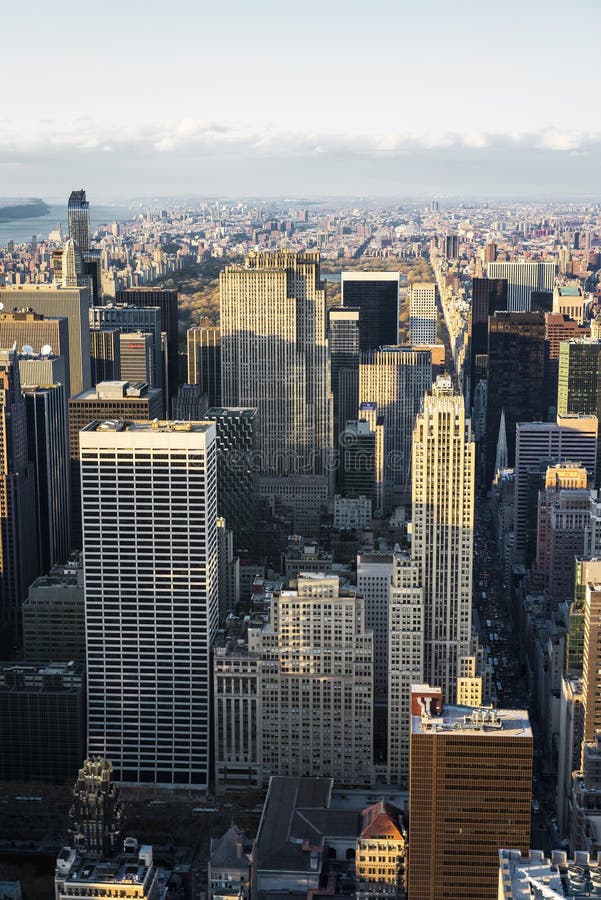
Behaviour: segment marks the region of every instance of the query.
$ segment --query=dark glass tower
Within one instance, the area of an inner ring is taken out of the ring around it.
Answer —
[[[488,318],[498,311],[507,311],[507,279],[500,279],[474,278],[472,284],[472,311],[470,349],[470,410],[473,405],[475,388],[477,379],[476,364],[476,357],[487,354],[488,350]]]
[[[375,351],[385,345],[396,345],[398,341],[399,309],[399,272],[342,272],[342,303],[344,307],[360,310],[360,351]]]
[[[331,387],[333,399],[334,443],[335,452],[339,450],[339,436],[344,431],[347,421],[356,419],[358,410],[359,394],[360,325],[360,311],[341,307],[329,309],[329,342],[331,377]]]
[[[90,249],[90,228],[89,203],[86,198],[85,190],[81,189],[72,191],[69,197],[68,204],[68,225],[69,237],[75,240],[82,254]]]
[[[545,383],[546,362],[545,341],[545,322],[543,314],[524,312],[496,312],[489,320],[488,353],[488,382],[486,424],[485,484],[489,485],[493,477],[501,416],[504,409],[505,415],[509,467],[513,467],[515,462],[516,422],[528,422],[546,419],[547,409]]]

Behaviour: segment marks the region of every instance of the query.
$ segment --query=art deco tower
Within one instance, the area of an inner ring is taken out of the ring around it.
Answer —
[[[257,407],[257,449],[261,456],[261,471],[279,474],[311,474],[323,472],[331,451],[332,439],[331,399],[329,382],[325,287],[320,278],[319,253],[282,251],[270,253],[250,253],[244,265],[228,266],[220,275],[221,321],[222,402],[224,406]]]
[[[470,654],[474,499],[475,445],[472,435],[470,420],[465,418],[464,399],[454,392],[450,378],[440,375],[431,391],[424,400],[423,412],[417,416],[413,439],[412,485],[413,489],[413,557],[421,565],[421,581],[424,591],[424,677],[428,683],[441,686],[445,703],[455,699],[456,682],[461,658]]]

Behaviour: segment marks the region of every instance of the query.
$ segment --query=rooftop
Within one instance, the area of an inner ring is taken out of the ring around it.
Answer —
[[[499,851],[500,871],[501,875],[499,897],[508,900],[545,900],[549,898],[576,900],[582,898],[601,897],[601,868],[598,861],[592,860],[587,852],[576,851],[573,861],[569,859],[564,851],[553,851],[551,859],[547,858],[541,850],[530,850],[528,856],[522,856],[519,850],[503,849]]]
[[[521,737],[533,737],[527,710],[480,708],[465,706],[446,706],[440,716],[412,716],[412,734],[442,733],[490,735],[497,735]]]
[[[139,433],[148,432],[161,433],[182,432],[205,433],[215,426],[210,422],[197,422],[161,420],[145,421],[113,420],[97,420],[84,427],[83,432],[130,432]]]

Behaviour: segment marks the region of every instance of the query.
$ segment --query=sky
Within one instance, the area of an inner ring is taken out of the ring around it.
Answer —
[[[415,0],[299,0],[289,3],[266,0],[99,0],[93,3],[32,0],[2,5],[0,65],[0,195],[62,197],[74,186],[85,186],[89,196],[105,201],[141,196],[323,197],[342,196],[392,197],[455,194],[470,196],[601,197],[601,146],[599,36],[600,0]]]

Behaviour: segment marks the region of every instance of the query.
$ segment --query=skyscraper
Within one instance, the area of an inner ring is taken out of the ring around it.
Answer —
[[[533,737],[526,710],[484,710],[461,706],[446,707],[441,715],[421,714],[413,705],[410,759],[409,817],[411,824],[408,882],[410,900],[438,900],[443,897],[479,900],[496,900],[498,893],[498,852],[500,847],[516,847],[524,853],[529,849],[531,816]],[[420,695],[417,689],[413,694],[414,705]]]
[[[477,378],[477,358],[487,356],[488,352],[488,318],[498,311],[507,310],[507,281],[503,279],[491,279],[474,277],[472,281],[471,331],[469,349],[470,402],[469,409],[473,408],[474,400],[474,394]],[[483,368],[483,361],[478,364]]]
[[[21,391],[16,351],[1,349],[0,354],[0,643],[0,649],[5,654],[12,649],[21,629],[21,606],[26,596],[28,585],[39,575],[35,499],[35,471],[28,459],[26,407]]]
[[[131,288],[124,290],[117,291],[116,298],[117,303],[133,305],[139,307],[159,307],[161,318],[161,331],[166,334],[166,378],[164,382],[164,388],[167,405],[170,401],[170,398],[176,394],[179,383],[179,341],[178,298],[176,290],[168,289],[142,288]]]
[[[489,262],[487,271],[490,279],[504,279],[508,282],[507,310],[511,312],[527,312],[531,310],[531,298],[533,292],[543,292],[552,293],[554,284],[556,267],[554,262],[520,261],[502,262]]]
[[[560,344],[557,404],[557,412],[561,415],[573,414],[596,415],[601,419],[601,341],[594,338],[570,339]]]
[[[161,311],[159,307],[142,307],[134,305],[109,304],[104,306],[94,307],[89,310],[90,329],[116,329],[122,334],[142,333],[151,336],[151,358],[147,366],[151,376],[135,377],[130,373],[119,372],[117,376],[123,380],[136,381],[146,381],[152,387],[163,387],[166,373],[161,340]],[[124,365],[124,357],[138,355],[127,353],[129,343],[138,343],[128,340],[121,342],[120,365]],[[148,344],[148,339],[144,338],[144,343]]]
[[[339,576],[316,574],[298,578],[296,590],[283,591],[272,598],[270,624],[264,628],[261,637],[262,670],[261,695],[263,779],[270,775],[328,776],[345,785],[370,784],[372,775],[373,635],[365,626],[364,599],[352,591],[339,588]]]
[[[28,451],[29,460],[34,466],[36,485],[36,517],[38,553],[38,570],[46,574],[54,564],[66,561],[70,551],[70,529],[69,480],[65,385],[51,382],[41,385],[23,385],[22,390],[25,402],[27,423]]]
[[[0,300],[6,309],[27,308],[48,318],[66,317],[68,321],[68,329],[70,380],[71,396],[91,387],[90,340],[88,313],[91,301],[89,287],[60,288],[55,285],[40,284],[11,287],[0,287]],[[63,347],[59,350],[52,344],[54,352],[64,355]],[[34,345],[34,351],[39,349]]]
[[[25,346],[30,345],[34,354],[39,354],[42,348],[52,348],[49,357],[55,356],[63,358],[66,368],[64,383],[66,396],[70,397],[70,377],[69,332],[68,321],[66,317],[50,317],[29,311],[20,312],[0,312],[0,346],[11,347],[16,343],[18,353]]]
[[[68,202],[68,224],[69,238],[75,241],[81,253],[88,250],[90,246],[90,224],[89,203],[86,198],[86,194],[85,190],[72,190]]]
[[[411,729],[411,686],[423,683],[424,651],[424,591],[422,586],[420,561],[397,551],[393,556],[392,579],[388,587],[388,606],[386,619],[388,635],[387,659],[388,697],[388,783],[404,786],[408,785],[409,768],[409,744]]]
[[[152,784],[184,788],[208,789],[210,765],[210,652],[218,622],[216,473],[215,428],[213,424],[96,422],[80,432],[88,671],[88,752],[112,759],[118,780],[132,784]]]
[[[449,376],[440,376],[424,401],[423,411],[417,415],[413,438],[412,488],[413,558],[419,562],[424,593],[424,678],[431,684],[439,685],[447,702],[455,698],[456,684],[462,657],[470,655],[475,473],[475,444],[472,436],[470,421],[466,419],[463,398],[454,392]]]
[[[121,376],[120,363],[120,333],[118,329],[112,328],[90,328],[91,354],[91,382],[94,386],[101,382],[119,380]]]
[[[329,342],[332,396],[333,400],[333,424],[334,450],[339,453],[339,436],[345,428],[347,421],[357,418],[359,387],[360,325],[360,310],[340,307],[329,309]]]
[[[148,389],[146,385],[131,384],[122,381],[100,382],[94,389],[82,393],[70,399],[68,409],[71,515],[71,546],[79,551],[82,547],[79,433],[83,428],[96,420],[114,419],[151,420],[162,416],[162,395],[159,389]]]
[[[409,319],[410,341],[413,346],[436,344],[437,332],[436,283],[414,282],[410,288],[410,308]]]
[[[216,426],[217,481],[217,501],[218,515],[225,519],[226,527],[234,533],[234,551],[247,546],[250,541],[254,518],[253,475],[253,455],[255,436],[256,409],[250,408],[235,408],[211,407],[203,418],[209,421],[214,421]]]
[[[331,402],[326,327],[325,285],[320,279],[319,254],[314,252],[299,253],[284,251],[271,253],[250,253],[244,265],[228,266],[220,275],[221,323],[222,403],[227,406],[257,407],[256,436],[262,472],[279,474],[319,474],[326,469],[331,454],[332,440]]]
[[[596,474],[598,423],[596,416],[573,416],[558,416],[556,422],[518,422],[516,430],[514,528],[514,562],[528,564],[534,554],[536,539],[536,500],[541,481],[549,464],[570,462],[580,464],[586,469],[592,485]]]
[[[399,292],[400,276],[398,272],[343,271],[341,277],[342,306],[359,310],[360,351],[374,351],[385,345],[394,345],[398,343],[399,316]]]
[[[149,333],[139,332],[121,333],[119,337],[120,352],[120,378],[131,383],[144,383],[153,388],[161,386],[157,379],[158,373],[155,367],[155,357],[153,335]]]
[[[375,403],[384,420],[384,450],[385,470],[384,507],[387,512],[397,505],[410,502],[411,464],[411,443],[415,417],[422,407],[424,395],[432,386],[431,351],[423,349],[412,350],[408,347],[383,347],[379,352],[361,354],[359,396],[360,404]]]
[[[509,467],[514,467],[516,423],[547,419],[545,380],[545,317],[539,313],[496,312],[489,320],[488,353],[488,376],[486,426],[485,485],[489,486],[494,474],[494,468],[501,416],[504,410]]]
[[[200,325],[188,329],[187,336],[188,371],[188,382],[200,386],[203,392],[208,395],[209,406],[216,407],[221,406],[221,344],[219,327],[207,325]]]

